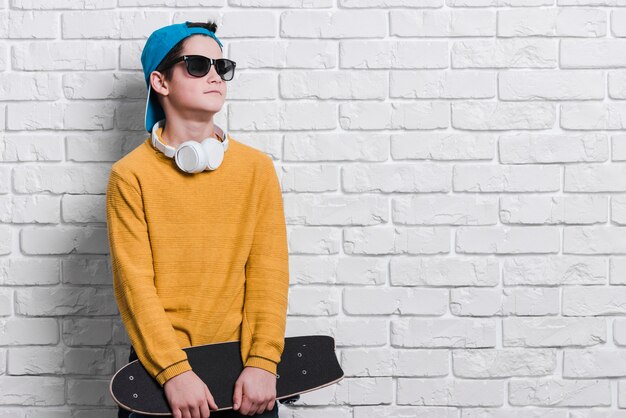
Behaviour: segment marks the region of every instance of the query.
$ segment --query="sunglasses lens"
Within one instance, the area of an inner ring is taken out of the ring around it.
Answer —
[[[226,59],[216,59],[216,70],[219,75],[226,81],[231,81],[234,75],[235,65],[233,61]]]
[[[207,74],[209,70],[209,64],[210,66],[209,60],[203,57],[190,57],[187,61],[187,67],[190,74],[197,77],[201,77]]]

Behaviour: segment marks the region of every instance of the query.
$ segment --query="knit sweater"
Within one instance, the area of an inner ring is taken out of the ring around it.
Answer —
[[[174,161],[153,147],[151,137],[112,165],[106,193],[106,217],[113,277],[113,288],[122,321],[140,362],[162,387],[168,379],[191,369],[184,347],[239,340],[243,366],[257,367],[275,374],[284,348],[289,279],[287,238],[281,190],[272,159],[262,152],[235,140],[228,134],[230,142],[222,163],[216,170],[190,174],[179,169]]]

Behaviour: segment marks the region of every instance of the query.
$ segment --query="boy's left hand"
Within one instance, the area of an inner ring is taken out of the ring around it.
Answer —
[[[249,366],[244,368],[235,384],[233,400],[233,409],[244,415],[250,415],[259,414],[273,409],[276,399],[276,376],[273,374],[263,369]]]

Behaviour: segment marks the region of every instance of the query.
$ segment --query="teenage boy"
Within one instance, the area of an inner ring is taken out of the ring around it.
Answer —
[[[113,274],[113,286],[122,321],[132,345],[129,362],[137,358],[162,387],[175,418],[228,417],[260,414],[264,417],[279,417],[276,399],[276,372],[284,347],[289,280],[287,239],[281,190],[272,159],[262,152],[237,141],[213,122],[213,117],[223,106],[227,91],[225,83],[233,78],[236,63],[223,57],[222,44],[215,34],[216,23],[185,22],[164,27],[153,32],[145,44],[141,58],[148,93],[144,126],[151,136],[112,166],[106,193],[106,213]],[[235,385],[232,410],[210,413],[218,408],[208,388],[192,370],[183,347],[239,340],[244,368]],[[119,408],[119,417],[129,416],[127,411]]]

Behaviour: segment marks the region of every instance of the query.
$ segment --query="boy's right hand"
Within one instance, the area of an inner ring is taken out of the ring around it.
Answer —
[[[208,418],[210,415],[210,409],[216,409],[218,408],[211,393],[206,385],[192,370],[188,370],[166,381],[164,385],[164,391],[174,418]]]

